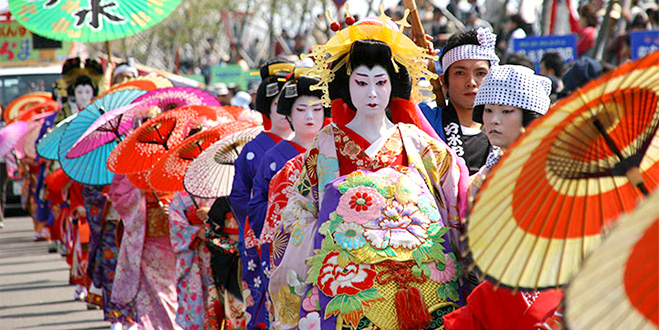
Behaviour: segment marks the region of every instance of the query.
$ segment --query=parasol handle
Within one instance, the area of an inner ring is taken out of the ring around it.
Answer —
[[[636,166],[634,167],[629,168],[625,174],[628,179],[632,185],[636,187],[642,192],[645,197],[649,197],[649,192],[646,187],[645,185],[644,178],[643,178],[641,173],[639,167]]]
[[[195,199],[194,196],[190,195],[192,202],[196,209],[199,209],[199,205]]]
[[[419,17],[415,0],[404,0],[404,5],[409,11],[408,19],[411,25],[412,37],[416,45],[422,48],[427,49],[429,46],[424,30]],[[437,103],[439,107],[443,107],[446,103],[441,82],[439,78],[435,79],[431,79],[430,82],[433,87],[433,91]],[[428,69],[433,73],[437,73],[435,68],[434,61],[433,61],[432,65],[428,65]]]
[[[153,196],[155,197],[160,207],[162,208],[166,207],[164,205],[157,194],[156,193],[155,191],[152,191]]]

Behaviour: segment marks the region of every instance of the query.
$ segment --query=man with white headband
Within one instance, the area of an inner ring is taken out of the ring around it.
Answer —
[[[480,28],[476,30],[472,30],[456,33],[449,38],[440,60],[444,73],[439,77],[448,92],[448,106],[439,105],[436,109],[421,106],[423,113],[441,138],[460,156],[465,160],[471,174],[477,172],[485,163],[490,147],[487,137],[481,130],[481,125],[472,119],[474,101],[480,85],[492,66],[498,65],[499,59],[495,53],[496,36],[486,29]]]
[[[129,58],[128,62],[121,63],[117,65],[113,72],[113,84],[121,83],[129,79],[134,78],[138,76],[138,72],[134,64],[134,58]]]

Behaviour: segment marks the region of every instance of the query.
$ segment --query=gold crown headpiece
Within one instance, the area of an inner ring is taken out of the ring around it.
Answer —
[[[427,69],[427,59],[437,60],[437,56],[429,53],[427,49],[419,47],[407,36],[403,34],[403,28],[411,26],[406,22],[410,10],[406,10],[403,18],[395,22],[384,13],[384,6],[380,5],[380,14],[379,18],[366,19],[351,25],[339,31],[325,45],[315,45],[311,53],[307,55],[313,57],[315,64],[309,71],[308,75],[321,80],[317,85],[311,86],[312,90],[323,90],[322,102],[325,107],[332,106],[329,97],[329,84],[335,77],[336,71],[349,63],[350,50],[354,42],[358,40],[376,40],[388,44],[393,54],[391,60],[394,68],[398,72],[398,63],[406,67],[412,80],[412,98],[420,99],[422,89],[431,89],[431,87],[422,87],[417,84],[422,78],[435,80],[438,76]],[[347,73],[350,74],[351,67],[347,67]],[[333,61],[340,60],[331,67]]]

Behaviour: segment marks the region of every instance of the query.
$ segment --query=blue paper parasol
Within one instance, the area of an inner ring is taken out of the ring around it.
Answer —
[[[104,113],[113,109],[129,104],[138,97],[146,93],[146,91],[140,90],[120,90],[98,99],[94,102],[83,109],[73,121],[67,126],[60,143],[59,150],[59,160],[62,168],[67,175],[74,180],[81,183],[91,185],[106,185],[111,183],[114,174],[109,171],[107,167],[107,160],[110,153],[114,148],[118,142],[114,141],[104,144],[95,149],[76,158],[70,158],[65,155],[89,127]]]
[[[36,147],[37,149],[37,154],[42,158],[50,160],[57,160],[59,156],[58,155],[60,141],[63,134],[66,128],[71,121],[76,118],[78,114],[73,114],[60,122],[49,132],[44,135],[38,142]]]

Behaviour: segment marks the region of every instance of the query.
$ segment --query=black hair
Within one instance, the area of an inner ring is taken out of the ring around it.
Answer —
[[[288,81],[284,85],[278,97],[277,112],[288,117],[292,111],[292,107],[297,98],[303,96],[314,96],[322,99],[323,93],[321,90],[311,90],[311,86],[318,84],[320,80],[303,75],[296,78],[294,77],[294,73],[290,73]],[[324,112],[325,117],[331,117],[330,109],[325,107]],[[291,95],[287,95],[287,90],[293,90],[294,89],[295,93]]]
[[[518,65],[530,68],[530,69],[535,71],[535,64],[526,56],[522,54],[518,53],[512,53],[507,56],[505,64],[510,65]]]
[[[386,70],[390,77],[391,85],[391,92],[390,101],[394,98],[400,98],[409,100],[412,88],[411,79],[405,66],[397,62],[398,71],[397,73],[392,60],[392,54],[391,49],[386,43],[375,40],[357,40],[352,44],[349,54],[349,63],[347,63],[335,72],[335,77],[329,84],[329,96],[332,100],[340,98],[354,110],[357,110],[351,100],[349,89],[349,77],[347,70],[349,65],[351,71],[363,65],[370,69],[377,65],[381,66]],[[335,63],[341,62],[342,57],[334,62]]]
[[[282,88],[286,81],[287,76],[290,72],[281,71],[272,76],[265,78],[260,84],[257,90],[255,101],[255,109],[264,115],[268,118],[270,118],[271,105],[274,99],[278,97]],[[272,84],[277,84],[276,87],[277,91],[273,95],[271,90],[270,96],[268,96],[268,85],[271,89],[276,88]]]
[[[447,41],[445,46],[439,60],[441,64],[443,59],[444,55],[454,48],[465,45],[473,44],[474,45],[480,45],[478,38],[477,30],[473,29],[472,30],[464,31],[458,33],[454,33]],[[450,68],[442,68],[444,71],[444,84],[447,89],[449,87],[448,76],[448,72]],[[490,63],[488,60],[488,65]]]
[[[93,94],[95,97],[98,93],[98,87],[95,85],[90,77],[85,75],[80,75],[82,76],[78,76],[73,84],[70,88],[70,96],[74,96],[75,89],[77,86],[84,85],[89,85],[93,88]]]
[[[532,122],[537,119],[543,116],[535,111],[533,111],[522,109],[522,127],[526,127]],[[472,120],[478,123],[483,124],[483,119],[484,105],[479,105],[474,107],[472,115]]]
[[[261,65],[260,72],[260,76],[262,80],[264,80],[271,76],[272,76],[269,71],[269,67],[274,64],[278,64],[282,63],[293,64],[292,62],[285,58],[281,57],[275,57],[266,61],[262,67]]]
[[[540,62],[545,64],[544,65],[547,69],[551,69],[554,71],[556,78],[561,78],[565,70],[563,60],[560,54],[556,52],[548,52],[543,54]]]

